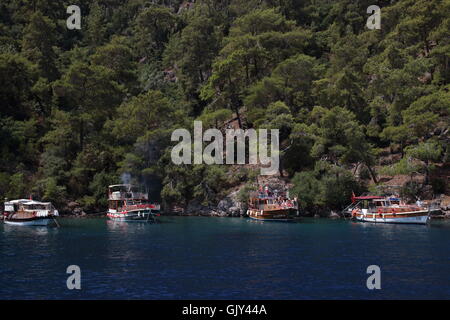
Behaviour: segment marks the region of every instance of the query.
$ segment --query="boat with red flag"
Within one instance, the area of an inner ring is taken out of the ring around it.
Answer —
[[[407,204],[401,199],[394,196],[390,197],[378,196],[362,196],[356,197],[353,193],[352,198],[352,204],[345,209],[346,213],[350,213],[352,218],[358,221],[381,223],[392,223],[415,224],[425,224],[429,222],[431,209],[426,207],[419,201],[415,204]]]
[[[110,185],[108,188],[108,204],[109,206],[107,214],[109,219],[121,221],[153,221],[155,217],[160,213],[160,204],[150,202],[146,193],[141,192],[135,187],[129,184],[119,184],[117,185]]]

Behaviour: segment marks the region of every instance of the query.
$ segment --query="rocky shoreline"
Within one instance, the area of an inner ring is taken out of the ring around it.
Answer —
[[[172,206],[163,211],[163,215],[168,216],[194,216],[217,217],[246,217],[247,206],[239,198],[243,185],[232,190],[219,201],[217,205],[205,205],[196,200],[191,201],[186,207]],[[106,208],[99,212],[89,213],[78,203],[73,201],[68,203],[66,207],[61,210],[61,216],[68,217],[96,217],[106,215]],[[340,212],[325,208],[311,212],[300,212],[300,217],[328,218],[333,219],[343,218]],[[440,213],[437,212],[432,214],[432,219],[446,219],[450,218],[450,197],[444,196],[440,202]],[[282,190],[291,187],[289,183],[278,177],[268,177],[258,182],[269,185],[273,189],[277,189]]]
[[[195,216],[210,217],[246,217],[246,209],[232,196],[230,197],[226,197],[222,200],[221,200],[217,206],[205,206],[198,203],[192,203],[184,210],[181,208],[176,208],[175,210],[163,211],[161,215],[168,216],[178,216],[191,217]],[[306,212],[300,212],[300,217],[302,217],[336,219],[345,219],[340,213],[332,210],[324,210],[314,213]],[[106,215],[106,212],[85,213],[80,206],[73,211],[61,214],[61,217],[78,218],[89,218],[102,217]],[[432,219],[450,219],[450,205],[446,205],[440,207],[440,212],[432,213],[431,216]]]

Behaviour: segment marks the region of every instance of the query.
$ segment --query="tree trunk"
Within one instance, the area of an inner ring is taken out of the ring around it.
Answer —
[[[80,150],[82,151],[84,147],[84,124],[83,120],[80,120],[79,135]]]
[[[366,164],[366,166],[368,169],[374,183],[378,183],[378,181],[376,177],[375,173],[371,167],[370,165]]]
[[[239,128],[240,129],[242,129],[242,123],[239,111],[239,106],[235,106],[235,112],[238,120]]]
[[[281,154],[279,157],[279,169],[280,177],[282,178],[284,177],[283,172],[283,163]]]

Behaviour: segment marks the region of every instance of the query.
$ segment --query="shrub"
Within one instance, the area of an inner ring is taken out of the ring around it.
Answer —
[[[431,183],[434,195],[435,194],[444,194],[446,191],[446,183],[444,179],[439,178],[435,178],[431,180]]]
[[[324,166],[319,163],[314,170],[296,173],[292,181],[294,185],[291,193],[298,197],[299,203],[302,208],[308,210],[319,207],[326,209],[341,209],[349,203],[352,193],[361,193],[363,189],[350,172],[342,168],[335,166]]]
[[[52,178],[48,178],[45,182],[45,186],[43,198],[44,201],[49,201],[53,203],[56,207],[59,207],[63,203],[66,198],[67,194],[65,186],[61,186],[57,185],[56,179]]]
[[[400,195],[401,197],[412,201],[416,200],[421,188],[421,186],[418,182],[414,181],[408,181],[401,187],[400,191]]]
[[[237,197],[238,201],[245,207],[247,204],[249,196],[252,191],[255,191],[255,188],[250,184],[246,184],[244,187],[239,190]]]

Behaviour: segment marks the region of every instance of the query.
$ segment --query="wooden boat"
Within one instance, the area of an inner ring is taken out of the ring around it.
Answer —
[[[154,220],[154,217],[160,213],[160,205],[155,203],[150,203],[148,199],[148,195],[137,191],[131,184],[120,184],[118,185],[112,185],[108,187],[108,198],[109,208],[107,214],[108,218],[120,221],[149,221]]]
[[[19,200],[5,201],[3,219],[5,224],[23,226],[48,226],[56,223],[55,217],[59,216],[58,210],[56,210],[50,202],[40,202],[32,200],[22,199],[17,199]]]
[[[412,204],[405,204],[400,198],[392,198],[377,196],[365,196],[357,197],[353,196],[352,199],[353,205],[346,210],[351,211],[351,217],[358,221],[380,223],[392,223],[415,224],[424,224],[428,223],[430,215],[430,208],[423,206],[420,202],[414,205]]]
[[[266,186],[265,192],[259,191],[261,192],[251,194],[248,205],[247,215],[252,219],[263,221],[292,221],[298,214],[298,203],[296,198],[291,199],[286,194],[277,192],[270,192]]]

